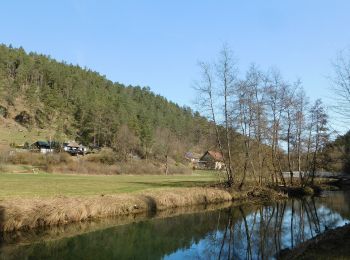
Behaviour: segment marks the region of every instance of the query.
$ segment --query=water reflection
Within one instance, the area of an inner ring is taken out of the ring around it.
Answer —
[[[229,208],[223,211],[219,212],[217,228],[208,233],[199,243],[192,245],[190,250],[178,250],[177,252],[167,255],[166,258],[184,258],[194,256],[198,256],[210,259],[265,259],[274,258],[279,251],[286,248],[292,248],[301,243],[328,229],[343,225],[348,222],[349,211],[347,211],[345,216],[334,210],[333,206],[340,207],[339,202],[344,203],[343,211],[349,204],[349,199],[344,200],[344,193],[336,193],[328,194],[327,199],[311,198],[307,198],[299,200],[294,199],[277,203],[270,205],[251,207],[243,207]],[[333,204],[336,200],[337,204]]]
[[[349,209],[349,194],[339,192],[330,194],[322,198],[310,198],[299,200],[291,200],[265,205],[233,207],[201,213],[187,214],[169,218],[151,219],[121,226],[113,227],[67,238],[51,241],[47,240],[29,245],[4,245],[0,250],[0,259],[139,259],[189,259],[266,259],[275,257],[276,253],[285,248],[291,248],[323,231],[346,223],[350,214]]]

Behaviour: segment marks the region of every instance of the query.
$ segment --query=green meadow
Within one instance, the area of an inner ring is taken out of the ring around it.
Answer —
[[[172,175],[168,176],[152,175],[85,175],[57,174],[41,173],[37,174],[23,173],[0,173],[0,199],[6,198],[19,197],[23,198],[62,196],[80,196],[91,195],[114,194],[137,192],[153,189],[185,187],[195,187],[208,185],[218,180],[216,172],[207,171],[196,171],[191,175]]]

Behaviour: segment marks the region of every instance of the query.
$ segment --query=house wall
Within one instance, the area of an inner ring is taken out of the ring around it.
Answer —
[[[199,162],[200,168],[209,169],[222,170],[224,167],[224,163],[219,161],[216,161],[208,152],[207,154],[203,156],[200,160],[200,164]]]
[[[40,153],[44,154],[53,152],[53,149],[40,148]]]
[[[207,154],[201,158],[201,164],[204,168],[211,169],[215,169],[215,160],[208,154]]]

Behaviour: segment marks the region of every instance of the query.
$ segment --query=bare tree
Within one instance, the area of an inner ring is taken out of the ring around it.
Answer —
[[[307,160],[308,170],[309,176],[308,180],[311,176],[311,183],[313,184],[315,176],[316,171],[319,165],[318,158],[320,152],[321,152],[328,140],[328,130],[327,126],[328,122],[328,116],[324,107],[321,100],[319,98],[310,109],[310,113],[309,134],[309,138]]]
[[[269,116],[270,139],[271,153],[271,160],[273,168],[274,174],[273,182],[278,182],[278,175],[285,186],[286,185],[285,178],[284,180],[282,169],[280,156],[281,152],[280,146],[281,123],[282,115],[285,109],[287,89],[287,86],[283,80],[279,72],[274,70],[269,74],[267,79],[268,83],[266,89],[267,101],[266,101],[270,111]]]
[[[231,50],[225,45],[221,51],[219,60],[216,65],[218,77],[219,85],[219,92],[223,98],[223,116],[224,120],[223,124],[225,128],[225,134],[226,150],[227,154],[226,163],[227,161],[226,167],[229,174],[228,183],[230,187],[233,183],[233,169],[231,149],[231,145],[232,141],[231,139],[232,133],[232,129],[230,119],[230,115],[232,111],[229,110],[231,99],[234,93],[235,85],[237,78],[237,70],[236,66]]]
[[[199,64],[201,71],[201,80],[196,84],[195,88],[198,94],[198,103],[201,109],[213,124],[216,136],[217,144],[221,153],[222,153],[226,172],[226,181],[228,186],[232,186],[234,179],[233,161],[231,152],[233,140],[232,139],[233,134],[231,125],[230,108],[230,104],[232,97],[236,80],[237,69],[236,68],[232,53],[228,47],[225,45],[220,53],[219,60],[212,65],[207,63],[201,62]],[[221,136],[221,129],[224,129],[224,136]]]
[[[294,165],[294,161],[296,149],[296,145],[297,133],[298,129],[297,124],[298,111],[296,95],[297,89],[300,85],[300,81],[298,81],[292,86],[287,86],[285,101],[284,125],[286,133],[285,134],[285,140],[287,144],[287,160],[288,170],[290,174],[290,184],[293,185]]]
[[[224,148],[220,137],[219,126],[216,118],[217,113],[215,109],[216,105],[214,95],[215,95],[214,90],[214,78],[212,70],[212,66],[208,63],[200,62],[199,66],[201,70],[201,81],[196,84],[195,88],[198,94],[198,104],[200,109],[204,112],[207,117],[212,123],[212,124],[215,129],[215,134],[218,146],[222,155],[224,155]],[[226,171],[227,183],[230,184],[233,179],[232,175],[229,171],[229,168],[225,167]],[[226,158],[227,157],[223,156],[224,163],[226,166]]]
[[[168,175],[169,171],[169,157],[175,158],[177,154],[183,154],[185,149],[184,148],[179,140],[174,133],[172,133],[169,129],[163,128],[157,128],[156,130],[156,134],[157,138],[153,147],[153,149],[154,153],[161,156],[160,160],[164,162],[165,168],[165,175]]]
[[[127,161],[128,157],[129,154],[136,149],[139,144],[139,140],[133,132],[134,131],[131,131],[127,125],[122,125],[119,129],[115,135],[114,140],[112,146],[121,156],[122,154],[122,160]]]
[[[254,179],[261,184],[262,178],[262,173],[264,161],[265,159],[262,152],[263,132],[265,129],[265,121],[264,97],[262,89],[262,74],[255,65],[252,65],[246,74],[246,78],[240,81],[237,85],[235,93],[236,97],[236,101],[234,105],[234,110],[233,114],[236,115],[234,122],[237,126],[233,125],[242,135],[245,156],[242,179],[240,185],[240,189],[243,185],[247,175],[248,168],[250,165],[251,172]],[[253,156],[254,150],[256,156]],[[258,176],[259,180],[256,180]]]
[[[338,97],[334,106],[333,107],[340,115],[344,117],[345,121],[350,119],[350,48],[343,51],[339,52],[336,59],[333,63],[333,67],[334,71],[333,75],[331,78],[333,90]]]
[[[290,184],[293,185],[294,171],[299,171],[300,183],[306,183],[304,176],[306,172],[313,182],[314,173],[318,167],[319,157],[327,138],[327,116],[323,106],[319,100],[312,110],[308,110],[308,101],[301,87],[300,81],[291,84],[283,79],[279,71],[273,70],[263,74],[254,64],[250,67],[243,79],[239,78],[235,62],[229,49],[225,46],[220,53],[218,61],[210,64],[203,62],[199,64],[201,71],[201,80],[196,86],[200,107],[212,124],[215,133],[217,145],[223,155],[226,171],[226,183],[231,187],[234,181],[239,180],[239,187],[241,189],[250,176],[258,185],[269,179],[272,183],[277,184],[281,183],[286,187],[286,181],[282,172],[288,171],[290,175]]]
[[[306,142],[305,131],[306,133],[306,114],[307,110],[308,102],[307,98],[305,97],[305,93],[302,88],[296,93],[295,106],[296,111],[295,118],[295,150],[296,154],[297,168],[299,175],[300,183],[303,183],[302,158],[303,154],[304,145]]]

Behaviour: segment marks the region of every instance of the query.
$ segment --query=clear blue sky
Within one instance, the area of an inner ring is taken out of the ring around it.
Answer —
[[[87,67],[106,75],[111,80],[133,85],[148,86],[154,91],[181,105],[192,105],[195,93],[190,87],[198,76],[197,60],[212,60],[225,42],[232,48],[240,63],[241,71],[245,70],[250,63],[255,62],[263,69],[273,66],[278,67],[286,78],[293,81],[296,77],[300,77],[308,95],[313,99],[322,98],[327,102],[331,102],[331,94],[327,77],[330,73],[332,60],[338,51],[350,46],[350,1],[294,0],[285,1],[277,0],[235,1],[177,0],[169,1],[153,0],[144,1],[64,0],[56,1],[38,0],[28,1],[13,0],[1,2],[0,29],[0,42],[18,47],[22,46],[28,51],[34,51],[50,55],[54,58]]]

